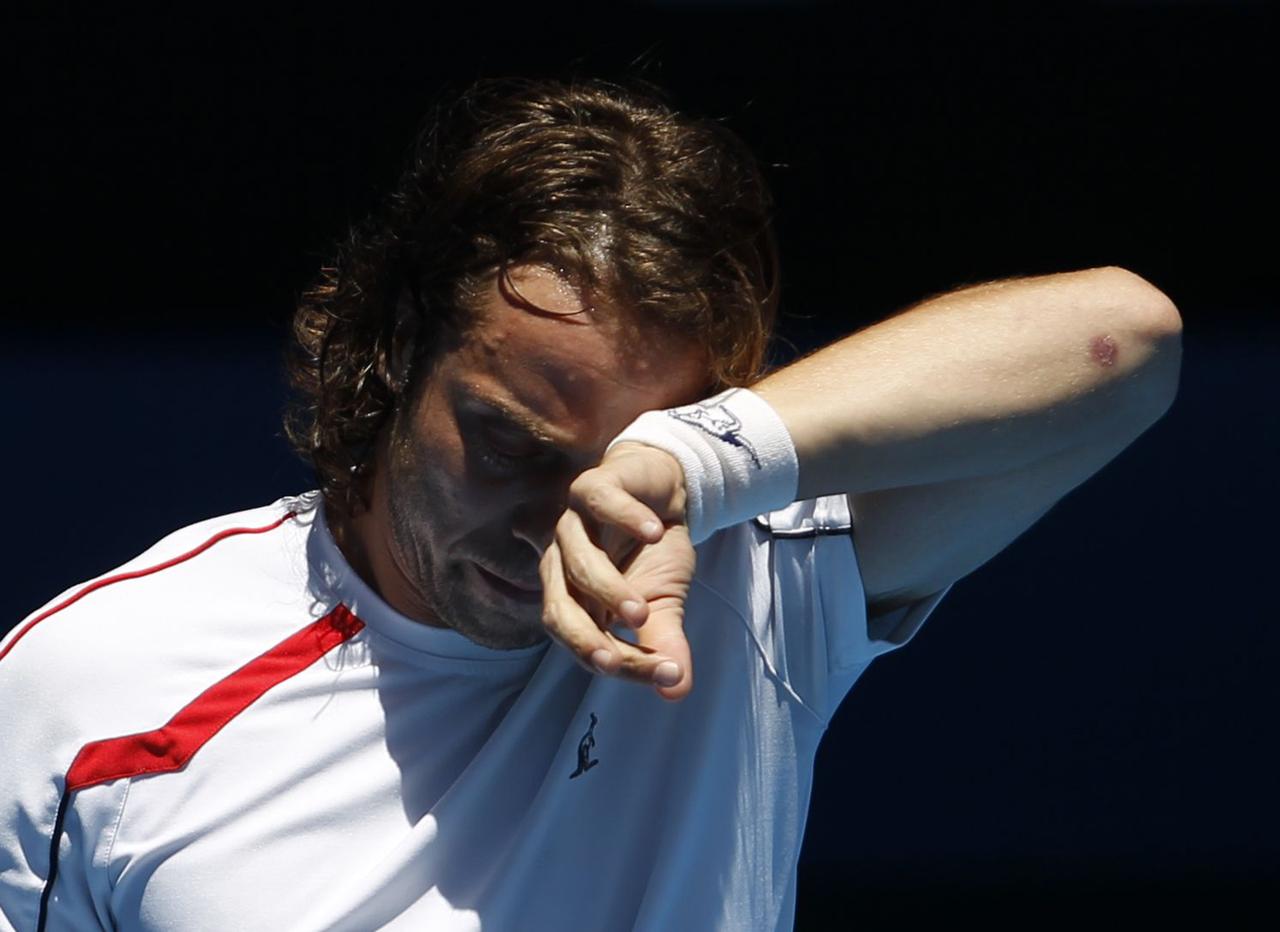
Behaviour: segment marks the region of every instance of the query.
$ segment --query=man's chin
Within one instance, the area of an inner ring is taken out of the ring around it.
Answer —
[[[509,624],[503,624],[504,619],[496,615],[488,617],[482,623],[473,617],[467,617],[462,623],[455,626],[455,630],[475,643],[488,648],[498,650],[515,650],[536,646],[546,641],[549,637],[539,622],[535,625],[521,619],[512,619]]]
[[[548,636],[541,622],[541,601],[531,605],[495,598],[487,592],[473,592],[464,590],[454,594],[462,598],[451,599],[449,610],[450,627],[474,642],[491,649],[512,650],[535,646],[546,641]]]

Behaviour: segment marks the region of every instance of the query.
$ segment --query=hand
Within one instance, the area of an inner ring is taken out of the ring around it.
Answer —
[[[544,594],[543,623],[550,636],[569,649],[586,669],[653,685],[659,695],[670,701],[680,701],[690,693],[693,684],[691,653],[683,631],[684,606],[693,577],[696,556],[684,521],[685,493],[683,469],[667,452],[643,444],[623,443],[611,449],[599,465],[580,474],[570,486],[567,505],[540,565]],[[675,661],[681,676],[673,685],[663,686],[655,680],[656,669],[664,661]],[[615,623],[625,623],[637,630],[637,645],[615,637],[608,629]],[[593,663],[592,654],[601,649],[610,655],[602,670]]]

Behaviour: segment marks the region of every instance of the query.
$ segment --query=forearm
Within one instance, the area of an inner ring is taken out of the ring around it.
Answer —
[[[862,492],[997,474],[1113,433],[1138,433],[1166,409],[1175,394],[1180,360],[1180,319],[1171,302],[1150,284],[1123,270],[1110,267],[980,285],[938,297],[832,344],[751,386],[777,410],[794,441],[800,466],[798,499],[842,492]]]

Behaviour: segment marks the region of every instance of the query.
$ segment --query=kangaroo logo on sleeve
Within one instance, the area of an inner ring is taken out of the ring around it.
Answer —
[[[694,427],[724,442],[743,449],[749,456],[755,468],[760,469],[761,465],[757,454],[751,443],[741,436],[742,425],[740,420],[721,403],[710,405],[699,403],[668,409],[668,414],[675,419]]]
[[[581,740],[578,747],[578,766],[576,771],[570,775],[570,779],[577,777],[598,764],[599,760],[590,758],[591,750],[595,744],[593,732],[598,720],[594,713],[590,713],[591,724],[586,733]]]

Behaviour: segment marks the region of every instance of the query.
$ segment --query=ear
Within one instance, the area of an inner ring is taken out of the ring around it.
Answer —
[[[421,330],[422,314],[410,287],[406,284],[401,287],[395,303],[395,317],[391,329],[390,344],[379,357],[378,373],[383,382],[398,394],[404,389],[408,382]]]

